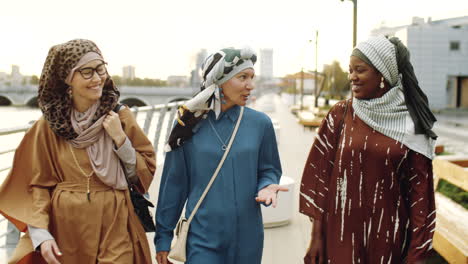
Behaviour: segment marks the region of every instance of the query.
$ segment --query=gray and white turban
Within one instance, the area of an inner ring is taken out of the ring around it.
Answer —
[[[395,47],[388,39],[383,36],[379,36],[367,40],[358,44],[352,54],[363,59],[370,65],[375,67],[383,76],[388,83],[393,87],[397,85],[399,77],[398,66],[396,56],[396,52]],[[364,59],[359,53],[361,53],[365,55]],[[368,59],[369,61],[365,60]]]
[[[165,147],[165,151],[171,151],[183,145],[183,143],[191,138],[196,131],[197,124],[204,118],[206,111],[214,110],[217,119],[220,115],[221,109],[220,86],[242,71],[248,68],[253,68],[257,58],[255,54],[252,50],[247,48],[243,49],[225,48],[207,57],[202,67],[203,82],[201,88],[201,92],[196,95],[179,108],[177,122],[172,130],[167,143]]]
[[[351,55],[357,57],[380,72],[391,87],[385,94],[378,98],[368,99],[353,98],[353,108],[356,115],[367,124],[374,129],[387,136],[401,142],[409,148],[432,159],[434,154],[435,139],[438,137],[432,130],[433,125],[436,120],[429,107],[428,101],[427,97],[419,86],[413,67],[409,59],[409,51],[398,38],[394,38],[388,39],[383,36],[378,36],[359,43],[353,51]]]
[[[238,49],[230,48],[225,48],[208,56],[202,66],[202,74],[203,80],[201,88],[202,91],[184,105],[192,112],[202,110],[213,110],[218,118],[221,111],[221,106],[220,91],[219,87],[240,72],[248,68],[253,68],[257,58],[255,52],[249,48]]]

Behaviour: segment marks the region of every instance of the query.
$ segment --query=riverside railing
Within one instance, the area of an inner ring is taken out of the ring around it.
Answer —
[[[184,103],[182,102],[175,102],[173,103],[140,107],[133,107],[131,109],[138,123],[148,138],[152,141],[158,161],[163,158],[164,146],[168,138],[178,107]],[[0,248],[5,248],[10,249],[15,247],[18,242],[20,235],[20,233],[12,223],[8,222],[6,231],[0,230],[0,242],[6,237],[4,244],[0,243]],[[32,126],[33,122],[31,122],[27,125],[4,129],[0,129],[0,137],[3,136],[11,135],[25,132]],[[16,148],[10,148],[8,149],[0,149],[0,156],[15,152]],[[0,164],[0,173],[11,169],[11,161],[10,164]],[[4,227],[6,220],[4,217],[0,215],[0,227]]]

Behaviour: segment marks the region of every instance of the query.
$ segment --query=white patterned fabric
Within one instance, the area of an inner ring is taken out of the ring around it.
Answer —
[[[435,158],[434,157],[435,140],[431,139],[425,134],[415,134],[414,123],[410,116],[405,100],[401,78],[398,69],[394,45],[385,37],[381,36],[370,39],[357,45],[356,49],[360,50],[372,63],[375,68],[381,73],[392,88],[381,97],[368,100],[353,98],[353,108],[356,115],[368,125],[377,131],[391,138],[401,142],[409,148],[431,159]]]
[[[239,49],[227,48],[219,51],[207,57],[202,67],[202,73],[203,81],[202,86],[204,90],[191,99],[185,104],[189,110],[193,112],[203,110],[214,110],[217,119],[221,111],[221,104],[220,91],[219,87],[224,83],[231,79],[236,74],[248,68],[253,68],[256,61],[256,54],[249,48]]]
[[[360,50],[372,63],[375,68],[381,73],[390,85],[392,87],[398,84],[399,78],[398,66],[397,64],[395,47],[388,39],[382,36],[371,38],[364,42],[359,43],[356,47],[356,49]]]

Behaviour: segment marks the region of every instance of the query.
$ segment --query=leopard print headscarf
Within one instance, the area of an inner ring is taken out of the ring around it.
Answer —
[[[75,139],[78,135],[74,130],[71,121],[72,100],[67,92],[70,87],[64,82],[70,72],[83,56],[89,52],[95,52],[102,56],[101,52],[93,41],[82,39],[75,39],[62,44],[55,45],[50,49],[43,67],[42,73],[39,81],[38,102],[45,119],[55,134],[68,140]],[[100,106],[93,119],[94,122],[114,108],[117,104],[119,99],[120,93],[109,75],[103,88],[102,96],[100,100]]]

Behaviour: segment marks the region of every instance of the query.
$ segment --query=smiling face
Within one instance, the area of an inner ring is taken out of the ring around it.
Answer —
[[[255,71],[251,68],[248,68],[238,73],[232,78],[221,85],[222,90],[226,104],[223,104],[223,111],[235,105],[245,106],[251,92],[254,88],[253,83],[253,79],[255,75]]]
[[[103,72],[102,67],[105,67],[105,64],[100,60],[94,60],[82,66],[79,70],[75,71],[71,84],[73,105],[78,111],[83,112],[100,99],[102,95],[102,91],[105,83],[108,76],[107,71]],[[89,80],[84,78],[90,76]],[[91,71],[91,74],[88,73]]]
[[[349,73],[349,78],[351,82],[351,86],[354,97],[358,99],[371,99],[380,97],[385,94],[388,90],[388,86],[385,80],[384,83],[385,85],[383,89],[380,86],[382,74],[373,67],[367,64],[359,58],[355,56],[350,56]]]

